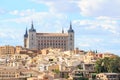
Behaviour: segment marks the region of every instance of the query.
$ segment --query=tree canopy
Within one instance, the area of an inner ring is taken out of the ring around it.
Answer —
[[[95,65],[95,69],[97,73],[106,72],[112,72],[119,73],[120,71],[120,57],[111,58],[107,57],[105,57],[105,58],[97,60]]]

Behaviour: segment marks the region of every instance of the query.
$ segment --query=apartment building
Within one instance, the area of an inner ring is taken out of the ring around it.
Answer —
[[[7,45],[5,46],[0,46],[0,53],[1,55],[10,54],[15,54],[15,47]]]

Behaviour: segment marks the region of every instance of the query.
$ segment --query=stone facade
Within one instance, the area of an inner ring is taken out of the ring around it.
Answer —
[[[11,54],[15,54],[15,48],[12,46],[7,45],[5,46],[0,46],[0,55],[4,55]]]
[[[58,48],[64,50],[74,50],[74,29],[73,31],[72,26],[70,22],[70,27],[68,31],[68,33],[64,33],[63,29],[62,32],[63,33],[37,33],[35,28],[34,30],[34,26],[32,22],[31,27],[31,29],[29,29],[28,33],[26,28],[26,32],[24,36],[24,46],[25,48],[34,49],[41,50],[47,48]]]

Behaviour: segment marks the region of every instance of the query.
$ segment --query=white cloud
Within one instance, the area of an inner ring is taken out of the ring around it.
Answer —
[[[0,37],[3,38],[9,38],[14,39],[19,38],[20,35],[18,34],[15,34],[16,30],[17,32],[18,33],[22,33],[18,31],[20,30],[15,29],[11,29],[11,27],[8,27],[8,28],[4,30],[0,30]],[[2,28],[4,28],[3,26]]]
[[[25,16],[31,15],[35,13],[35,10],[33,9],[27,9],[25,10],[20,11],[18,10],[10,11],[9,13],[12,15]]]
[[[90,47],[90,44],[88,43],[81,43],[80,42],[79,47]]]
[[[85,16],[95,16],[93,17],[104,16],[115,17],[119,17],[120,15],[120,10],[119,9],[120,5],[120,1],[118,0],[81,0],[78,4],[79,7],[81,12],[80,13]]]
[[[39,17],[43,17],[43,16],[47,14],[45,13],[44,13],[40,12],[42,13],[37,13],[30,15],[25,16],[23,17],[19,17],[11,19],[7,19],[3,21],[7,22],[11,22],[22,23],[28,23],[32,21],[33,20],[38,20]],[[17,12],[17,14],[18,14],[18,13]]]
[[[2,14],[6,13],[6,10],[0,8],[0,14]]]
[[[80,13],[82,15],[87,16],[91,16],[96,17],[103,16],[116,17],[120,17],[120,11],[119,9],[120,5],[120,1],[118,0],[109,0],[111,1],[107,0],[31,0],[34,2],[47,5],[49,7],[49,11],[53,12],[66,13],[70,14],[71,13]]]
[[[59,14],[55,14],[47,12],[36,12],[35,14],[28,16],[20,17],[18,18],[8,19],[1,21],[4,23],[16,23],[18,25],[25,24],[21,26],[15,26],[18,27],[24,27],[24,31],[25,30],[25,26],[26,27],[29,29],[31,26],[31,22],[33,19],[34,26],[37,30],[37,32],[61,32],[62,30],[62,26],[64,28],[65,27],[69,28],[65,25],[67,24],[61,24],[64,23],[67,21],[67,17],[65,15]],[[16,38],[18,37],[14,34],[9,34],[11,35],[7,35],[8,38],[8,36],[12,38],[12,39],[16,37]],[[21,35],[23,36],[24,34],[24,32],[21,34],[22,33],[18,33],[16,34]],[[10,30],[9,26],[7,29],[9,29]]]
[[[15,11],[8,12],[13,15],[18,15],[18,10],[13,10]]]
[[[7,37],[7,34],[6,34],[2,32],[0,34],[1,39],[2,38]]]
[[[63,23],[66,23],[67,19],[67,16],[63,14],[56,13],[46,12],[34,12],[34,14],[22,16],[20,16],[16,18],[5,19],[0,22],[3,23],[13,23],[19,25],[24,24],[25,25],[20,27],[29,27],[28,28],[28,30],[31,26],[31,21],[33,20],[34,25],[38,32],[40,31],[45,32],[55,32],[56,29],[56,32],[61,32],[62,28],[67,27],[66,24]],[[17,12],[15,9],[14,14],[15,15],[17,15],[21,13],[21,12],[17,10]],[[17,26],[19,27],[21,26]]]
[[[98,49],[103,46],[103,42],[104,40],[100,38],[94,38],[87,36],[81,35],[81,37],[77,38],[76,43],[77,43],[76,46],[82,48],[80,49],[89,50],[91,49],[94,50]]]
[[[79,12],[79,8],[76,4],[75,2],[77,1],[71,0],[30,0],[37,3],[48,5],[47,6],[49,7],[49,11],[52,12],[66,13],[74,13]],[[80,0],[78,0],[78,1],[79,1]]]
[[[83,15],[88,15],[88,16],[92,14],[92,13],[89,12],[94,12],[98,10],[99,8],[99,6],[102,0],[81,0],[78,4],[79,7],[81,11],[82,16]]]
[[[116,44],[120,44],[120,39],[119,38],[115,39],[113,39],[115,38],[111,39],[111,43]]]
[[[23,39],[23,34],[20,34],[24,32],[18,29],[19,28],[14,28],[12,25],[12,27],[9,25],[10,26],[6,25],[2,25],[1,28],[3,29],[0,29],[0,43],[1,41],[0,45],[16,45],[14,46],[18,45],[22,45],[23,44],[23,40],[22,37]]]
[[[119,30],[120,32],[119,27],[119,20],[115,20],[110,18],[111,17],[107,17],[103,18],[95,18],[92,20],[87,19],[81,20],[74,20],[73,23],[77,26],[84,27],[85,29],[92,30],[101,30],[105,31],[105,30],[110,32],[116,35],[119,35]],[[101,31],[101,33],[102,33],[102,32]]]

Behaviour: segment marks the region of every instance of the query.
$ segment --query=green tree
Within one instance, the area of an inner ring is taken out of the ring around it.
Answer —
[[[120,57],[116,57],[114,60],[114,65],[113,63],[114,67],[113,65],[113,71],[117,73],[120,73]]]
[[[79,69],[83,69],[82,64],[80,64],[76,67]]]
[[[56,72],[54,73],[59,74],[61,72],[57,69],[53,70],[53,72]]]
[[[94,74],[96,73],[92,74],[92,80],[95,80],[96,78],[96,74]]]
[[[95,69],[97,73],[104,72],[120,72],[120,57],[111,58],[107,57],[103,58],[105,59],[100,59],[96,61],[95,68]]]
[[[103,69],[102,64],[103,60],[101,59],[100,59],[96,61],[95,68],[96,72],[98,73],[102,72]]]

